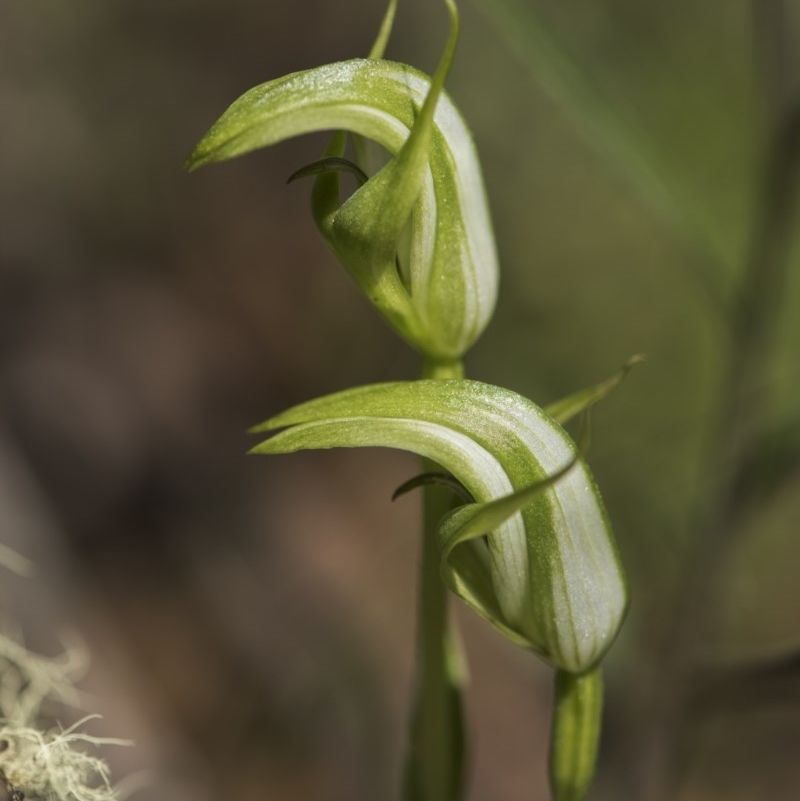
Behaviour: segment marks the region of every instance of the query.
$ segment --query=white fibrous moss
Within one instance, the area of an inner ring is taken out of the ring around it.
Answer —
[[[57,701],[69,706],[80,706],[80,695],[74,684],[85,673],[88,666],[88,656],[82,644],[72,643],[59,658],[49,658],[31,652],[10,636],[0,633],[0,720],[19,726],[31,725],[38,717],[45,701]]]
[[[96,737],[77,731],[75,727],[83,723],[85,719],[69,729],[62,731],[56,730],[44,733],[30,727],[0,726],[0,765],[8,783],[24,793],[26,799],[38,799],[42,801],[118,801],[118,797],[110,781],[109,769],[103,760],[84,751],[81,746],[117,745],[130,744],[126,741]]]
[[[111,784],[109,770],[104,760],[86,751],[98,746],[131,744],[124,740],[92,736],[78,730],[86,721],[98,716],[88,716],[66,729],[57,728],[49,729],[41,725],[43,704],[54,702],[73,707],[80,706],[81,696],[74,683],[86,672],[88,665],[86,650],[79,644],[70,644],[59,658],[49,658],[33,653],[8,634],[0,633],[0,797],[30,801],[121,801],[120,795]],[[0,564],[10,568],[18,565],[10,562],[8,548],[0,551]]]

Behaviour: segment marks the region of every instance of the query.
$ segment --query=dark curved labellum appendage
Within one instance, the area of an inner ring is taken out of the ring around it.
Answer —
[[[399,497],[415,489],[433,485],[445,487],[455,494],[465,503],[470,504],[475,502],[473,497],[460,481],[449,473],[435,471],[423,473],[413,477],[402,484],[395,490],[392,496],[393,501]]]
[[[365,172],[355,163],[345,158],[336,156],[331,156],[316,161],[301,168],[293,173],[287,180],[287,184],[305,177],[316,176],[323,174],[334,172],[349,172],[355,176],[359,186],[363,186],[367,182],[369,178]]]

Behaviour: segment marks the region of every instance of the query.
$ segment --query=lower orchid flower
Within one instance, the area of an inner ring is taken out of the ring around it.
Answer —
[[[475,502],[458,508],[441,522],[439,533],[443,577],[451,589],[506,636],[533,651],[557,668],[579,674],[598,663],[617,633],[627,606],[626,584],[603,504],[587,465],[562,427],[532,402],[506,389],[468,380],[423,380],[412,382],[382,384],[348,390],[297,406],[252,429],[254,433],[284,429],[253,449],[254,453],[284,453],[312,448],[383,446],[412,451],[439,464],[464,486]]]

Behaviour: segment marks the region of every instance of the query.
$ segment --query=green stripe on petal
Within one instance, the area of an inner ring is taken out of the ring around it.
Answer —
[[[604,508],[590,471],[565,431],[532,402],[508,390],[467,380],[422,381],[384,384],[352,389],[297,406],[256,427],[254,433],[284,429],[257,447],[255,453],[280,453],[310,448],[382,446],[408,450],[430,458],[452,473],[469,491],[476,503],[461,508],[443,522],[440,537],[445,578],[457,594],[514,640],[523,643],[563,670],[579,673],[595,664],[613,641],[627,606],[627,589]]]

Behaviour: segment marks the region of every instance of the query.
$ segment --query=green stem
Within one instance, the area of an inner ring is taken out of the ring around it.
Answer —
[[[555,677],[555,694],[549,765],[552,794],[554,801],[585,801],[594,775],[599,744],[602,712],[602,677],[600,668],[596,667],[586,673],[577,675],[558,670]]]
[[[411,741],[405,779],[403,801],[457,801],[462,797],[464,741],[460,692],[464,681],[458,639],[448,612],[447,591],[440,575],[440,554],[435,540],[440,519],[452,509],[453,497],[449,490],[436,486],[427,486],[424,491],[424,523],[419,594],[418,626],[417,683],[411,731]],[[437,379],[462,377],[462,363],[425,360],[422,377]],[[423,460],[423,472],[441,469],[431,461]]]

